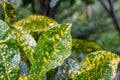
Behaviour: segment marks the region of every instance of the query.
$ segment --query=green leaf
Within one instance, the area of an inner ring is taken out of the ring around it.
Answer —
[[[119,56],[110,52],[104,51],[97,51],[99,52],[94,52],[88,55],[87,56],[83,62],[82,62],[79,73],[78,80],[113,80],[113,79],[115,76],[118,64],[120,61],[120,60]]]
[[[12,30],[4,21],[0,20],[0,33],[1,31],[0,36],[0,79],[5,80],[17,80],[19,76],[19,71],[18,73],[19,68],[20,56],[20,52],[19,48],[20,49],[16,42],[15,37],[16,39],[14,32],[13,34]]]
[[[4,20],[4,15],[5,17],[4,13],[4,10],[1,4],[0,5],[0,19],[3,20]]]
[[[14,28],[14,31],[16,35],[17,42],[21,48],[23,52],[24,52],[31,64],[35,63],[34,62],[33,53],[34,53],[34,49],[36,46],[36,42],[31,35],[24,31],[20,29]]]
[[[55,25],[59,24],[54,20],[50,18],[44,16],[36,15],[32,15],[27,17],[26,18],[19,21],[15,23],[16,28],[17,27],[20,27],[21,28],[27,32],[32,34],[36,32],[38,33],[36,34],[39,34],[44,31],[54,26]]]
[[[70,30],[71,24],[61,24],[63,25],[59,25],[55,27],[51,28],[48,30],[44,32],[43,33],[39,39],[39,40],[36,47],[35,51],[34,58],[36,61],[31,67],[31,77],[35,79],[35,80],[42,79],[45,73],[52,69],[57,68],[55,67],[60,66],[67,57],[70,56],[71,52],[72,41],[70,33]]]
[[[0,41],[0,80],[17,80],[19,76],[19,67],[20,57],[20,53],[18,45],[16,45],[15,41],[11,39],[9,41],[1,40]]]
[[[75,52],[94,52],[102,49],[101,48],[98,44],[97,44],[93,42],[85,41],[86,40],[73,39],[72,44],[72,51]]]
[[[6,38],[6,36],[8,36],[9,31],[10,33],[10,28],[9,27],[4,21],[0,20],[0,38],[1,40]]]
[[[0,40],[7,40],[12,39],[16,39],[16,37],[14,33],[13,33],[11,28],[6,24],[8,23],[3,22],[5,21],[0,20]]]
[[[10,26],[13,24],[17,21],[15,9],[10,3],[6,2],[1,2],[1,4],[3,7],[5,16],[5,20],[8,24]]]
[[[78,62],[71,58],[66,58],[68,59],[65,59],[62,65],[57,67],[58,68],[53,69],[49,71],[44,75],[46,75],[46,79],[49,80],[69,80],[73,79],[73,75],[75,79],[76,76],[77,78],[76,72],[80,71],[79,70],[79,66]]]

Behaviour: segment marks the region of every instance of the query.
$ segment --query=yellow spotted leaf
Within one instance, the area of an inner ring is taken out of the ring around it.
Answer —
[[[18,29],[14,27],[13,31],[15,32],[17,42],[21,48],[24,54],[24,56],[25,54],[28,60],[29,60],[32,65],[34,61],[33,57],[34,49],[36,46],[36,42],[32,36],[26,32],[20,29]],[[22,57],[24,57],[23,55]]]
[[[77,79],[80,80],[113,80],[115,76],[117,68],[118,65],[120,61],[120,57],[117,55],[110,52],[104,51],[96,51],[98,52],[94,52],[88,55],[87,56],[83,62],[82,62],[80,66],[81,66],[80,68],[79,75]]]
[[[16,22],[17,21],[15,9],[9,2],[1,2],[2,8],[3,6],[5,16],[5,20],[8,24],[10,26]]]
[[[0,80],[18,80],[19,74],[19,69],[20,55],[20,49],[19,51],[20,48],[19,47],[14,40],[11,39],[6,41],[4,40],[0,40]]]
[[[38,15],[33,15],[26,17],[26,18],[19,21],[14,24],[16,27],[21,28],[27,32],[33,35],[34,35],[34,33],[39,35],[40,33],[58,24],[56,21],[50,18],[44,16]]]
[[[31,71],[30,76],[36,80],[41,79],[42,79],[45,73],[52,69],[57,68],[55,67],[60,66],[67,57],[70,56],[71,53],[72,41],[70,33],[71,24],[63,24],[56,26],[44,32],[43,33],[39,39],[35,50],[34,59],[36,60],[34,64],[31,67]]]
[[[4,21],[0,20],[0,80],[17,80],[19,76],[19,70],[20,54],[20,49],[16,42],[15,35],[12,31],[12,30]]]
[[[93,52],[101,50],[101,47],[97,44],[93,42],[85,41],[86,40],[73,39],[72,42],[72,51],[75,52]]]

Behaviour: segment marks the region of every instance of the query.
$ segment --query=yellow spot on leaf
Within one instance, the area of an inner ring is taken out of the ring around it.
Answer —
[[[1,48],[2,48],[1,44],[0,47]]]
[[[7,44],[4,48],[8,48]]]
[[[44,56],[43,61],[46,63],[47,62],[46,58]]]
[[[61,36],[65,35],[64,34],[62,30],[61,32]]]
[[[46,52],[46,55],[49,56],[49,54],[50,53]]]
[[[2,5],[5,10],[6,7],[6,3],[3,3]]]
[[[55,24],[53,23],[48,24],[51,26],[52,26]]]
[[[55,49],[55,52],[59,52],[61,50]]]
[[[86,60],[89,64],[89,59],[90,58],[86,57]]]
[[[20,77],[19,80],[28,80],[28,77]]]
[[[57,44],[54,44],[53,47],[55,50],[57,46]]]
[[[56,40],[53,38],[50,39],[54,42]]]
[[[60,34],[56,34],[56,39],[60,40],[61,39],[59,35]]]
[[[5,42],[5,40],[0,40],[0,44],[1,43]]]
[[[93,50],[89,48],[86,50],[89,51],[89,52]]]

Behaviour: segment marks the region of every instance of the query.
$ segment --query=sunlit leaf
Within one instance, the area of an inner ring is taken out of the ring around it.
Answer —
[[[98,44],[97,44],[93,42],[85,41],[86,40],[73,39],[72,42],[72,51],[75,52],[94,52],[102,49],[101,48]]]
[[[34,49],[36,46],[36,42],[31,35],[30,35],[24,31],[20,29],[15,28],[14,31],[15,32],[17,41],[22,50],[25,54],[31,63],[35,62],[34,61],[33,57]]]
[[[115,76],[118,64],[120,61],[120,60],[119,56],[110,52],[104,51],[97,51],[99,52],[95,52],[88,55],[82,63],[80,69],[79,73],[78,80],[113,80],[113,79]]]
[[[7,41],[3,40],[0,40],[0,80],[17,80],[19,76],[19,67],[20,57],[20,53],[18,45],[16,45],[15,41],[11,40]]]
[[[29,80],[28,77],[24,76],[26,77],[19,77],[19,79],[17,80]]]
[[[29,33],[34,34],[32,33],[37,32],[37,34],[39,34],[44,31],[54,26],[55,25],[59,24],[54,20],[50,18],[44,16],[36,15],[32,15],[27,17],[26,18],[19,21],[15,23],[15,26],[18,27],[23,28],[23,30],[27,31]]]
[[[36,61],[31,67],[31,73],[30,73],[32,78],[36,79],[34,80],[42,79],[45,73],[50,70],[57,67],[58,66],[59,66],[63,63],[64,59],[66,59],[69,55],[70,57],[71,51],[72,42],[70,34],[70,29],[71,25],[69,24],[62,24],[64,25],[60,25],[50,29],[44,32],[43,33],[39,39],[39,40],[36,47],[35,51],[34,58]]]
[[[5,20],[8,24],[9,25],[11,26],[13,24],[17,21],[15,9],[10,3],[6,2],[1,2],[1,4],[3,7],[5,16]]]

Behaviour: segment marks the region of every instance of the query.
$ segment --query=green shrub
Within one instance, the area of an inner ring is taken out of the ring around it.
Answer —
[[[10,4],[6,2],[0,2],[3,7],[5,15],[5,21],[1,20],[0,21],[0,72],[0,80],[44,80],[45,76],[47,76],[48,80],[52,80],[56,79],[51,75],[55,75],[56,71],[55,69],[63,64],[64,60],[68,58],[71,54],[73,52],[84,52],[91,53],[86,56],[86,57],[79,65],[77,70],[74,69],[67,72],[69,74],[66,78],[66,79],[85,80],[97,80],[101,79],[106,80],[110,80],[114,78],[116,72],[117,66],[120,60],[118,55],[114,54],[110,52],[104,51],[95,43],[82,40],[72,39],[70,33],[71,25],[70,23],[62,24],[58,24],[57,22],[50,18],[43,16],[36,15],[32,15],[22,20],[18,21],[17,21],[15,12],[14,7]],[[19,71],[28,71],[28,73],[27,74],[23,74]],[[37,37],[40,37],[36,40],[35,40],[37,35]],[[23,63],[26,62],[23,66],[22,62]],[[69,72],[73,72],[74,73],[69,73]],[[70,62],[73,63],[75,62]],[[73,68],[68,68],[71,69]]]

